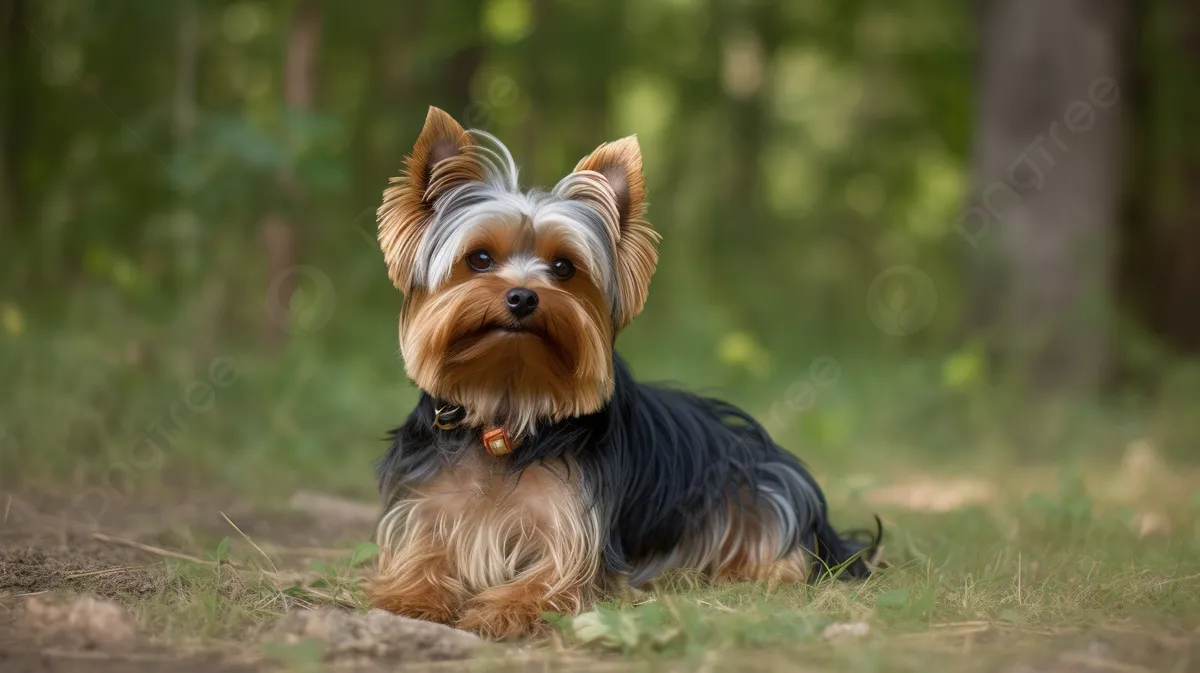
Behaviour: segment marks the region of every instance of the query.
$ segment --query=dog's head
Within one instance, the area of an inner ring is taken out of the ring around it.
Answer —
[[[644,186],[639,145],[633,136],[600,146],[549,191],[519,189],[517,168],[508,150],[490,134],[466,130],[445,112],[433,107],[400,176],[393,180],[378,211],[379,239],[393,284],[405,294],[400,320],[400,346],[408,375],[428,393],[463,406],[475,424],[503,423],[519,434],[541,419],[558,420],[599,410],[613,392],[612,347],[616,334],[641,311],[657,261],[657,235],[644,219]]]

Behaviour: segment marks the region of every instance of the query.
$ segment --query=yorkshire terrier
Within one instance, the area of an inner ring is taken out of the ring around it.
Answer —
[[[645,196],[639,144],[633,136],[600,146],[549,191],[520,189],[517,166],[506,147],[488,133],[466,130],[444,111],[432,107],[400,177],[392,179],[378,212],[378,236],[392,282],[405,295],[399,319],[399,346],[408,375],[421,389],[421,398],[378,467],[384,512],[377,527],[378,565],[366,588],[374,605],[402,615],[449,624],[497,639],[535,634],[545,612],[576,614],[607,594],[641,586],[671,569],[695,569],[716,581],[803,582],[829,573],[859,578],[871,573],[879,540],[840,535],[829,523],[824,495],[811,474],[748,414],[726,402],[636,382],[613,348],[615,336],[641,312],[656,265],[659,236],[644,218]]]

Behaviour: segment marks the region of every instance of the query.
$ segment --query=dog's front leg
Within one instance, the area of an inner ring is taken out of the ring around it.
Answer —
[[[415,502],[399,502],[381,521],[377,535],[380,546],[377,569],[365,587],[368,596],[375,607],[408,617],[454,625],[467,592],[454,570],[453,560],[449,556],[451,550],[435,525],[422,516]]]
[[[546,611],[573,615],[588,608],[600,593],[600,524],[595,511],[584,507],[576,487],[566,487],[560,484],[559,497],[539,499],[526,513],[534,514],[521,525],[501,525],[497,533],[505,538],[508,558],[518,560],[512,567],[516,572],[506,581],[485,588],[463,604],[458,627],[498,639],[536,635],[545,627],[542,616]],[[534,485],[536,475],[529,475],[526,484]]]

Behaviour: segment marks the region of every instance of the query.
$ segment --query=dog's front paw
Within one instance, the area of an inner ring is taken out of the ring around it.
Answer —
[[[453,608],[443,601],[438,600],[431,597],[402,595],[378,598],[374,603],[374,607],[403,616],[421,620],[451,625],[456,621],[457,615]]]
[[[413,583],[401,584],[385,584],[377,582],[368,587],[368,594],[374,607],[407,617],[451,625],[457,620],[460,601],[455,593],[437,585],[426,581],[418,581]]]
[[[519,587],[497,587],[485,591],[464,604],[461,617],[456,624],[458,628],[476,632],[485,637],[498,640],[537,636],[549,627],[542,619],[543,612],[552,609],[542,595]]]

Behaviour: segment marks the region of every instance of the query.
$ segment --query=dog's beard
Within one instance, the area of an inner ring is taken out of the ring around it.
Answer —
[[[407,301],[401,319],[401,347],[409,377],[430,394],[465,408],[470,426],[503,425],[516,437],[532,432],[539,420],[555,421],[598,411],[612,394],[611,328],[605,329],[609,319],[595,303],[553,286],[532,287],[539,293],[539,308],[526,319],[516,320],[503,304],[502,296],[509,284],[495,277],[480,277],[430,295],[413,294]]]

